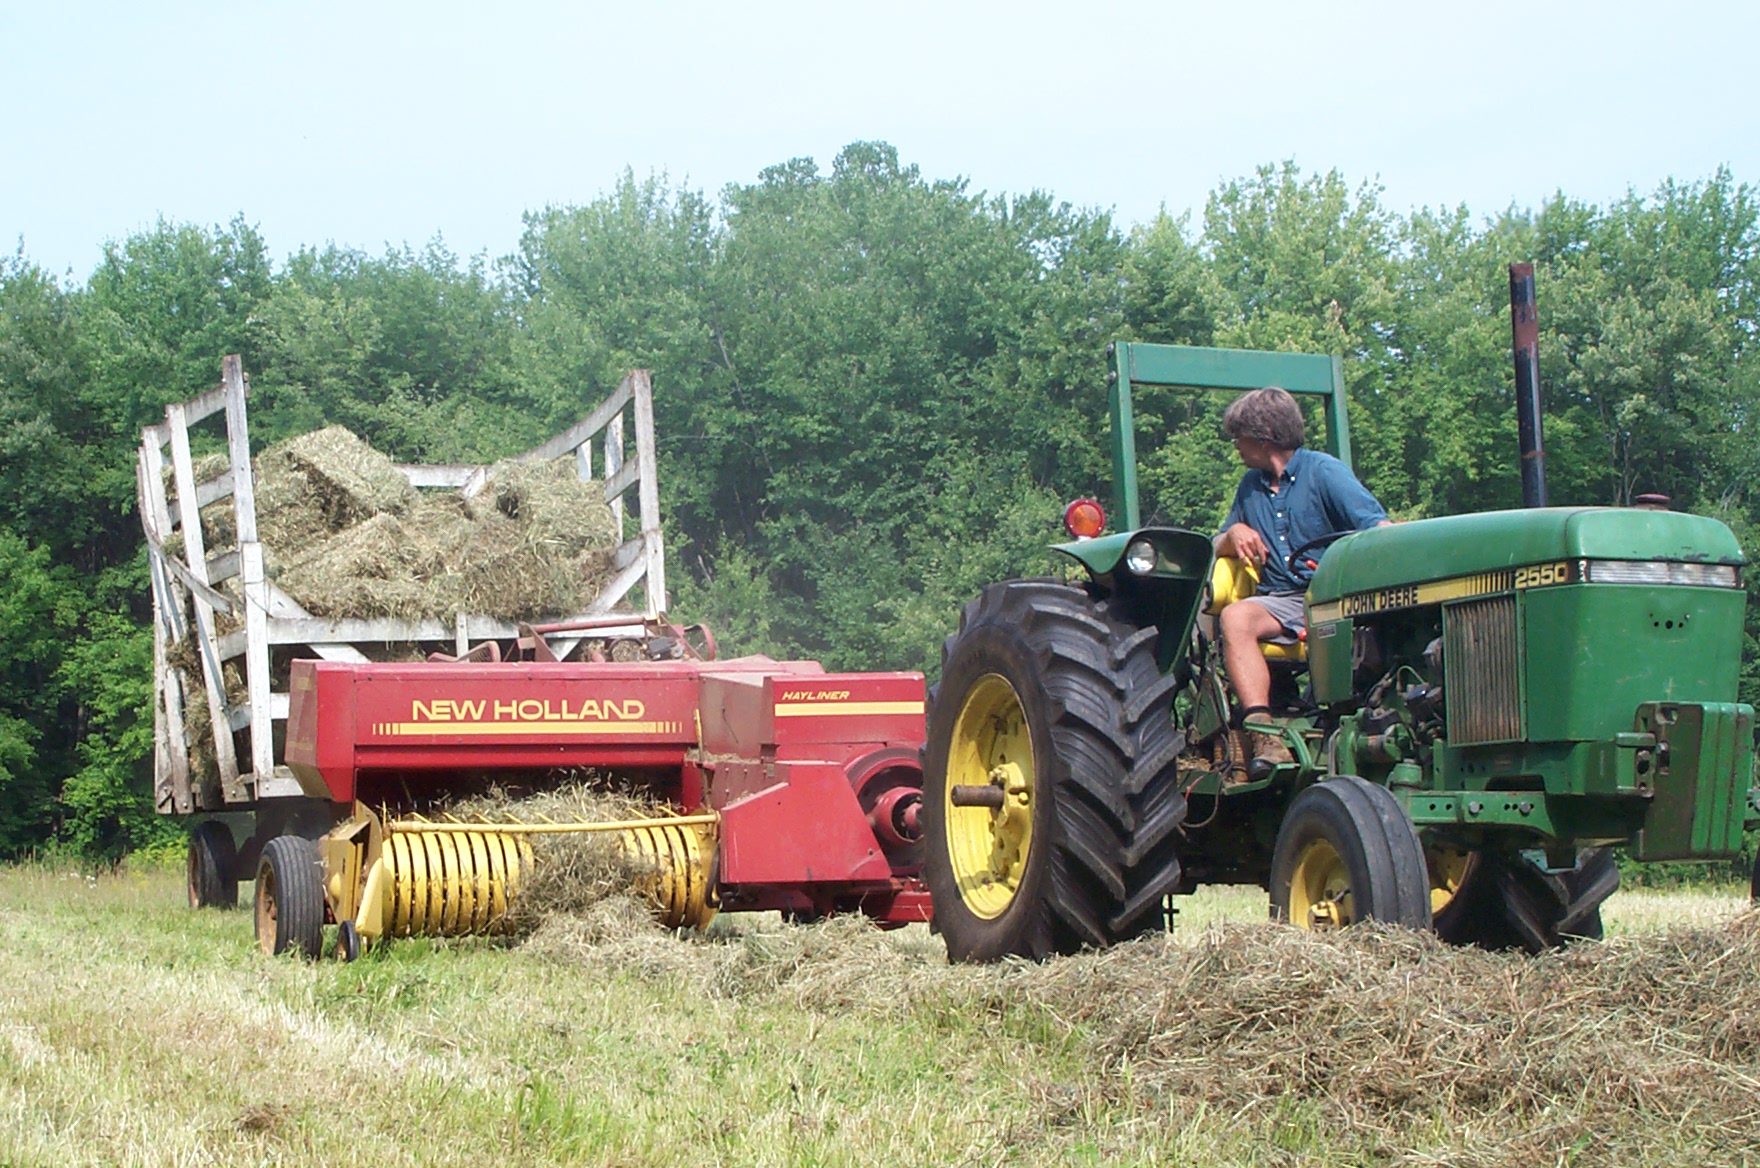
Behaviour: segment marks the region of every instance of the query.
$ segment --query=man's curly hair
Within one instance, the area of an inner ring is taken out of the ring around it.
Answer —
[[[1222,418],[1222,428],[1230,439],[1246,438],[1263,442],[1276,449],[1293,450],[1303,446],[1305,439],[1305,423],[1299,406],[1292,395],[1280,387],[1269,386],[1245,393],[1229,405]]]

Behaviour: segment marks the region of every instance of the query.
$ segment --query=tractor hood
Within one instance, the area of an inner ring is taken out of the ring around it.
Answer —
[[[1732,530],[1717,520],[1690,514],[1627,508],[1581,507],[1510,510],[1422,520],[1359,532],[1331,546],[1321,560],[1309,589],[1310,603],[1330,601],[1345,595],[1498,569],[1570,559],[1653,560],[1740,565],[1746,561]]]

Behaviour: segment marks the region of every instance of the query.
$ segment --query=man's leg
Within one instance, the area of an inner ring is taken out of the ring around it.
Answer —
[[[1240,601],[1225,607],[1220,616],[1225,662],[1231,683],[1243,709],[1268,706],[1270,694],[1270,671],[1260,648],[1260,642],[1285,634],[1281,622],[1263,605],[1249,601]]]

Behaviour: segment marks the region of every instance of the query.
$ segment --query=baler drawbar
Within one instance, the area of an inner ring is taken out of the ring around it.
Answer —
[[[856,910],[890,925],[930,919],[930,898],[921,878],[919,745],[924,739],[924,678],[918,673],[827,673],[819,663],[750,657],[726,661],[683,659],[619,662],[546,660],[545,630],[527,629],[519,643],[529,661],[446,658],[393,664],[298,660],[292,666],[285,757],[305,794],[335,806],[340,822],[317,842],[289,833],[266,845],[257,904],[259,937],[266,951],[319,950],[325,920],[338,923],[343,956],[384,937],[503,932],[533,863],[532,837],[561,832],[613,832],[649,878],[644,887],[664,924],[700,928],[721,908],[781,911],[803,917]],[[455,817],[443,810],[452,792],[515,776],[545,775],[572,768],[616,771],[677,810],[659,818],[597,823]],[[655,637],[656,652],[683,652],[681,637]]]

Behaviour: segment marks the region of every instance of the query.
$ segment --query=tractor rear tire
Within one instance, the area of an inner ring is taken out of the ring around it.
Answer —
[[[1618,868],[1611,850],[1602,847],[1580,850],[1574,870],[1549,874],[1521,853],[1480,852],[1470,878],[1435,916],[1436,933],[1451,943],[1493,950],[1522,949],[1533,955],[1581,939],[1600,940],[1604,934],[1599,908],[1619,886]]]
[[[1420,930],[1431,928],[1429,878],[1422,846],[1406,810],[1387,789],[1354,776],[1338,776],[1311,785],[1292,801],[1283,819],[1274,849],[1270,883],[1270,916],[1307,928],[1345,927],[1367,918]]]
[[[1171,718],[1173,683],[1156,666],[1157,629],[1135,627],[1114,615],[1111,602],[1056,580],[1017,580],[991,585],[962,611],[959,630],[943,644],[942,675],[930,706],[922,812],[925,842],[925,877],[933,896],[935,929],[945,938],[950,961],[990,961],[1018,954],[1033,959],[1121,942],[1163,927],[1165,898],[1181,881],[1177,836],[1187,811],[1174,766],[1178,744]],[[995,787],[1007,792],[1007,807],[954,805],[952,789]]]
[[[309,958],[317,958],[322,950],[325,909],[321,859],[316,842],[294,835],[281,835],[269,841],[263,849],[255,887],[255,924],[257,941],[265,954],[274,956],[292,949]]]
[[[237,852],[232,832],[224,823],[208,820],[196,826],[189,837],[187,859],[187,890],[191,909],[210,907],[231,909],[236,907],[238,899]]]

